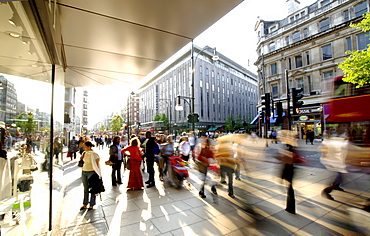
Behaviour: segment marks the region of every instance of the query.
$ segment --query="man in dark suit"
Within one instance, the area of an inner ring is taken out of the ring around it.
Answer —
[[[155,173],[154,168],[154,153],[156,148],[158,147],[156,142],[155,141],[155,137],[151,137],[151,132],[149,131],[147,131],[145,135],[146,137],[146,139],[143,145],[145,149],[144,157],[146,158],[147,171],[149,175],[149,179],[144,183],[148,184],[147,187],[148,188],[155,186],[154,173]]]
[[[114,163],[112,166],[112,186],[117,186],[117,184],[122,184],[121,175],[121,167],[123,159],[123,154],[122,156],[121,149],[122,149],[120,145],[120,138],[121,137],[117,136],[113,138],[113,143],[110,147],[109,153],[110,157],[110,159],[109,160]]]

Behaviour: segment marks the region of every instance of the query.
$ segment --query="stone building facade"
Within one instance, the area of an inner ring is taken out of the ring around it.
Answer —
[[[255,64],[258,68],[259,94],[270,93],[274,102],[282,101],[284,110],[287,108],[287,88],[303,88],[303,106],[299,108],[298,115],[292,117],[293,129],[303,131],[314,130],[316,135],[320,136],[323,131],[324,109],[323,105],[330,96],[332,89],[332,78],[343,75],[337,64],[345,60],[347,50],[361,50],[366,49],[369,42],[367,34],[359,30],[350,27],[349,24],[361,21],[362,17],[369,9],[369,1],[357,0],[321,0],[291,13],[285,18],[277,21],[266,21],[259,19],[256,24],[255,29],[258,39],[257,52],[259,56]],[[281,129],[284,125],[271,123],[271,128]],[[296,1],[291,0],[288,4],[300,4]]]
[[[195,125],[196,132],[203,132],[207,130],[225,125],[226,120],[231,116],[235,119],[240,118],[246,121],[252,120],[256,116],[257,112],[256,106],[258,101],[257,76],[248,70],[218,52],[217,51],[218,60],[212,60],[214,50],[207,46],[203,49],[194,45],[194,113],[199,114],[199,121]],[[165,114],[170,117],[173,130],[188,131],[191,129],[191,125],[187,122],[187,117],[191,110],[191,86],[192,80],[191,47],[180,55],[164,68],[158,71],[144,84],[140,88],[139,96],[140,98],[140,120],[142,123],[151,121],[155,114]],[[186,98],[180,100],[184,110],[182,111],[175,111],[175,105],[177,104],[176,97],[179,95]]]

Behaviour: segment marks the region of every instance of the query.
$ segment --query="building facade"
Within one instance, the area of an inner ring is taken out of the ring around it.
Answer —
[[[16,118],[17,96],[16,90],[13,83],[12,83],[3,76],[1,74],[0,77],[0,120],[5,122],[6,123]]]
[[[247,122],[253,119],[257,113],[256,107],[258,100],[257,82],[256,75],[239,65],[220,53],[217,53],[218,60],[212,60],[214,50],[207,46],[203,49],[193,45],[193,60],[191,56],[192,49],[187,50],[165,68],[159,71],[146,83],[140,87],[139,95],[140,99],[139,112],[141,122],[147,122],[152,121],[155,114],[166,114],[170,119],[170,123],[174,130],[183,131],[187,131],[192,128],[188,121],[188,116],[191,111],[192,85],[192,79],[194,79],[194,113],[199,114],[199,121],[195,125],[195,130],[199,132],[204,132],[211,128],[220,127],[230,118],[243,120]],[[183,107],[183,111],[176,111],[175,106],[178,102],[176,97],[181,96],[180,102]],[[194,78],[192,78],[192,60],[194,63]]]
[[[361,21],[362,17],[369,9],[369,1],[357,0],[321,0],[302,8],[292,7],[292,9],[299,9],[289,14],[286,18],[276,21],[265,21],[261,19],[256,23],[255,29],[258,38],[257,51],[259,57],[255,64],[258,68],[259,94],[270,93],[273,101],[281,101],[287,115],[287,88],[302,88],[304,97],[300,100],[304,102],[302,107],[298,109],[297,115],[292,117],[293,129],[302,131],[300,134],[308,130],[314,130],[317,137],[323,133],[324,108],[323,104],[330,96],[332,88],[332,78],[343,74],[336,64],[343,62],[348,50],[361,50],[366,49],[369,42],[367,34],[359,30],[350,27],[349,24]],[[271,124],[271,128],[282,129],[284,125]],[[297,1],[292,0],[287,2],[292,6],[297,5]]]
[[[132,126],[132,128],[136,128],[138,127],[140,123],[139,114],[139,103],[140,97],[139,99],[139,94],[132,92],[131,92],[127,99],[127,103],[126,103],[124,108],[121,111],[121,115],[124,120],[124,122],[127,126],[128,125]]]

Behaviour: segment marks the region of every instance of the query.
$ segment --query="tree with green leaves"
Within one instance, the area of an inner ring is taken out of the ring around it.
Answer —
[[[234,119],[233,115],[229,115],[231,116],[228,116],[225,122],[226,123],[225,130],[229,132],[230,131],[234,131],[235,120]]]
[[[155,114],[154,118],[153,116],[153,121],[160,121],[161,120],[161,116],[159,114]]]
[[[124,120],[120,115],[116,114],[116,116],[115,114],[110,122],[110,130],[114,132],[118,132],[120,131],[123,124]]]
[[[343,70],[344,76],[343,81],[355,84],[357,84],[357,87],[361,87],[365,84],[370,83],[370,49],[368,45],[366,50],[357,50],[345,52],[351,54],[346,58],[344,62],[338,64],[338,67]],[[354,28],[362,30],[364,32],[368,32],[370,29],[370,12],[367,12],[364,16],[363,20],[356,24],[349,25]]]
[[[100,133],[103,133],[107,131],[107,127],[103,124],[102,124],[99,129]]]
[[[26,121],[16,121],[16,125],[21,128],[21,132],[27,133],[31,133],[35,131],[36,131],[37,126],[36,125],[36,121],[34,120],[34,116],[32,112],[24,112],[20,114],[19,114],[16,119],[22,120],[23,119]]]
[[[168,117],[163,113],[160,118],[160,121],[163,121],[164,126],[167,127],[168,127],[169,121]]]

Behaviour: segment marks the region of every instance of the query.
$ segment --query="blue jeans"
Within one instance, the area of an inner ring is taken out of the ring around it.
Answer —
[[[84,187],[84,194],[83,205],[88,205],[86,204],[90,203],[90,207],[94,206],[96,203],[96,197],[94,194],[90,194],[89,191],[88,184],[89,184],[88,180],[94,173],[95,175],[95,171],[82,171],[82,177],[81,175],[83,185]],[[89,199],[89,194],[90,196],[90,202]]]

